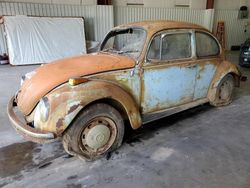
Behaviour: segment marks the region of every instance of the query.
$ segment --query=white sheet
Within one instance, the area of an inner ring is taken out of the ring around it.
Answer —
[[[48,63],[54,60],[60,59],[66,57],[78,55],[82,54],[86,54],[86,45],[84,27],[84,22],[82,18],[58,18],[38,17],[16,16],[4,16],[4,23],[5,27],[10,64],[15,65],[33,64]]]

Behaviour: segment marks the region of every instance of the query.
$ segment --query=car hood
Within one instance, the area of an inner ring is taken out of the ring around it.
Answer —
[[[17,104],[21,112],[25,115],[30,114],[40,99],[52,90],[62,84],[66,82],[71,78],[74,77],[91,75],[104,72],[116,70],[120,70],[135,67],[135,61],[128,57],[108,54],[100,53],[97,54],[83,55],[81,56],[59,60],[42,66],[35,70],[30,78],[26,78],[21,87],[18,94],[17,100]]]

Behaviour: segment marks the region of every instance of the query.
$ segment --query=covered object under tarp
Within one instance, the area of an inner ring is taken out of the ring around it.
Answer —
[[[86,54],[86,45],[84,27],[84,22],[83,18],[61,18],[39,17],[15,16],[4,16],[4,22],[5,30],[7,41],[8,52],[10,64],[14,65],[35,64],[48,63],[55,60],[63,58],[82,54]]]

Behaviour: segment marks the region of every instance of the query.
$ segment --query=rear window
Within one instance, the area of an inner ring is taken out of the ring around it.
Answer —
[[[198,57],[205,57],[216,56],[220,54],[220,49],[219,45],[215,39],[210,35],[206,33],[198,32],[196,32],[196,52]]]

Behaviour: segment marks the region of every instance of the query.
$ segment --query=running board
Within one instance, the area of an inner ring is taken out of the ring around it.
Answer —
[[[175,107],[169,108],[166,110],[164,110],[156,112],[143,115],[142,116],[142,120],[143,124],[144,124],[160,119],[177,113],[183,111],[200,105],[206,103],[210,101],[206,98],[204,99],[200,99],[193,102],[182,105]]]

